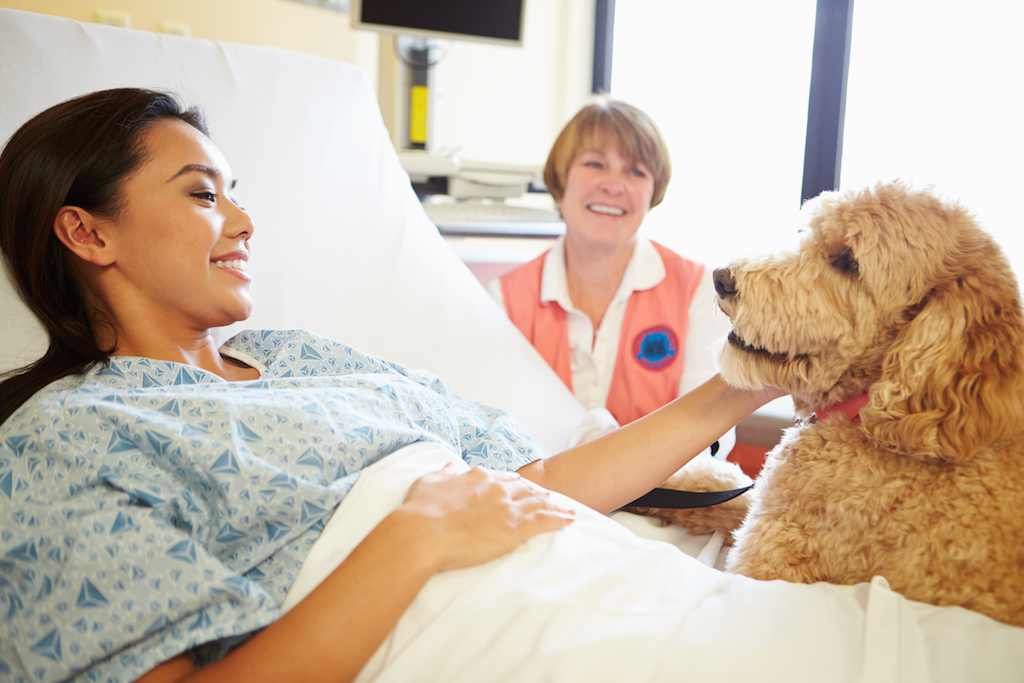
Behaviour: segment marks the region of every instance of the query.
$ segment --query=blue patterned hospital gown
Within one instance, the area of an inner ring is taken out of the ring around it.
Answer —
[[[401,447],[421,440],[448,444],[471,465],[513,470],[541,456],[539,448],[514,420],[502,412],[459,399],[435,377],[376,359],[345,345],[304,332],[252,331],[240,334],[225,345],[254,359],[263,372],[259,381],[229,383],[212,374],[185,365],[136,357],[117,357],[83,375],[61,379],[33,396],[0,429],[0,681],[58,681],[77,676],[90,681],[130,681],[171,656],[190,650],[198,661],[210,661],[279,616],[278,608],[320,530],[363,468]]]

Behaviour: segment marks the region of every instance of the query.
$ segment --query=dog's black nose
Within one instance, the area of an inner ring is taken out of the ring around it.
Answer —
[[[729,268],[718,268],[713,273],[713,279],[716,292],[720,298],[724,299],[732,296],[736,294],[735,281]]]

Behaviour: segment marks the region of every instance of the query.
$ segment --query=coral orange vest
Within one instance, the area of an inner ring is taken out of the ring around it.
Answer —
[[[704,266],[684,258],[657,243],[651,242],[663,260],[666,277],[651,289],[633,292],[628,301],[619,342],[616,361],[606,407],[622,426],[659,408],[677,397],[684,363],[683,352],[687,332],[689,305],[704,273]],[[505,306],[509,317],[572,391],[572,377],[566,311],[556,302],[542,303],[540,299],[543,265],[549,251],[500,278]]]

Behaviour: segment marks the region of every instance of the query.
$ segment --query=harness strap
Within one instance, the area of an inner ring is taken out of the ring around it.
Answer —
[[[679,509],[687,509],[711,506],[726,502],[742,494],[753,487],[753,483],[748,486],[725,491],[707,492],[696,492],[657,488],[630,503],[627,507],[645,507]]]

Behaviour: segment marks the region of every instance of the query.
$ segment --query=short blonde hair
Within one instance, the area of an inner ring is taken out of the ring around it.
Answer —
[[[581,109],[562,130],[549,153],[544,172],[544,180],[551,195],[558,203],[563,198],[569,167],[584,149],[597,146],[609,140],[617,145],[621,154],[633,162],[645,165],[653,175],[654,184],[650,208],[657,206],[664,198],[671,175],[671,162],[667,146],[659,129],[652,119],[640,109],[621,101],[604,98]]]

